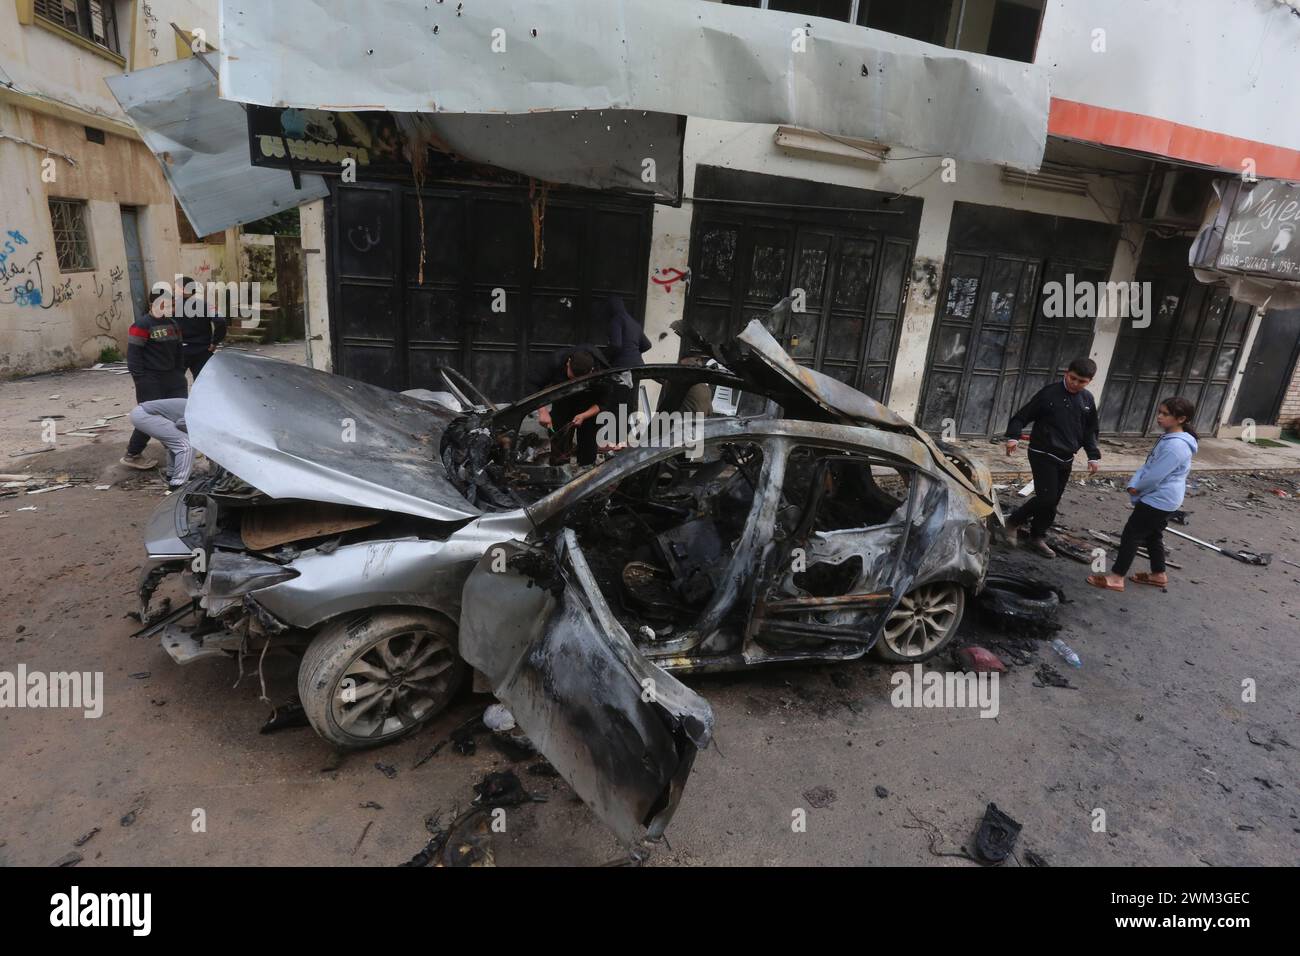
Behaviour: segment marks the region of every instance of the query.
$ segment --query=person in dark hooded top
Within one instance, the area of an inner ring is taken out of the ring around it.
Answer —
[[[652,343],[645,335],[642,327],[628,311],[622,298],[618,296],[609,296],[606,301],[609,341],[608,358],[612,368],[636,367],[644,364],[641,355],[650,350]]]
[[[641,326],[628,311],[622,298],[618,296],[609,296],[605,303],[608,327],[609,345],[606,352],[611,368],[630,368],[645,365],[641,355],[651,349],[651,342],[645,335]],[[626,384],[612,383],[610,388],[611,410],[619,422],[629,423],[631,414],[636,410],[636,387],[629,380]],[[627,434],[623,429],[628,427],[625,423],[617,434]]]

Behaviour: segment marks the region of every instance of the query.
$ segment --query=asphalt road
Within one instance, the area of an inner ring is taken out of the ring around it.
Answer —
[[[1085,565],[999,549],[996,567],[1036,575],[1065,589],[1061,636],[1082,656],[1083,668],[1071,670],[1043,643],[999,680],[999,716],[982,719],[974,709],[895,708],[890,702],[892,667],[868,661],[747,672],[690,681],[716,708],[716,746],[701,754],[655,864],[862,864],[975,865],[953,854],[967,846],[989,801],[1023,824],[1014,866],[1031,850],[1051,865],[1294,865],[1300,857],[1299,654],[1296,643],[1300,572],[1277,558],[1300,562],[1300,500],[1274,498],[1271,487],[1296,490],[1294,479],[1212,477],[1188,503],[1193,534],[1278,555],[1267,569],[1243,565],[1184,542],[1170,544],[1177,570],[1167,592],[1133,586],[1121,596],[1087,588]],[[562,782],[531,775],[484,742],[468,757],[447,746],[417,769],[416,761],[491,699],[470,694],[416,736],[380,750],[339,757],[306,727],[259,735],[268,712],[254,663],[239,683],[233,662],[175,666],[154,639],[130,639],[142,524],[162,495],[161,484],[115,466],[121,436],[67,446],[0,470],[69,475],[78,487],[0,502],[0,669],[103,671],[105,710],[96,720],[65,710],[0,709],[0,864],[49,865],[76,851],[81,864],[396,864],[422,848],[430,813],[447,818],[473,799],[473,785],[491,770],[512,768],[543,801],[507,811],[505,832],[484,836],[498,865],[597,864],[620,857],[624,851]],[[1063,525],[1119,532],[1128,506],[1122,491],[1073,484],[1061,510]],[[294,661],[267,657],[266,697],[279,702],[293,693]],[[1074,689],[1043,686],[1035,673],[1043,660],[1067,675]],[[12,417],[11,389],[47,386],[0,384],[0,409]],[[998,640],[971,622],[966,640]],[[125,375],[98,388],[126,392]],[[1243,681],[1254,681],[1255,700],[1243,701]],[[0,422],[17,435],[23,423]]]

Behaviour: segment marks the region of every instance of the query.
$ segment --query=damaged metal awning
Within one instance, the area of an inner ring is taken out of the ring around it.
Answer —
[[[261,5],[223,1],[221,27],[221,88],[223,97],[250,104],[347,111],[384,110],[405,113],[510,113],[623,109],[753,123],[785,124],[976,161],[1037,169],[1046,139],[1049,97],[1046,73],[1035,65],[953,50],[836,21],[692,0],[475,0],[437,5],[414,0],[282,0]]]
[[[113,94],[135,124],[148,148],[158,157],[167,180],[195,231],[201,236],[215,233],[327,195],[325,180],[316,175],[302,175],[298,186],[289,171],[253,167],[250,163],[246,115],[240,104],[218,98],[216,79],[205,64],[195,57],[105,79]]]
[[[1300,211],[1300,184],[1271,178],[1249,182],[1236,178],[1215,181],[1216,200],[1212,201],[1188,256],[1196,278],[1203,283],[1225,282],[1234,300],[1278,310],[1300,307]]]
[[[385,175],[410,179],[422,170],[432,178],[455,178],[484,172],[476,164],[547,182],[640,196],[675,205],[681,202],[685,118],[669,114],[619,110],[553,112],[518,115],[410,113],[281,108],[248,105],[252,158],[254,165],[340,175],[344,158],[354,158],[358,176]]]

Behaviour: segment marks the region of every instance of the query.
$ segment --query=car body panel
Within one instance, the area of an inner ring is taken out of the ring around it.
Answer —
[[[195,383],[187,408],[186,421],[195,449],[272,498],[295,499],[337,503],[445,521],[462,520],[480,514],[449,481],[438,451],[441,436],[456,414],[446,407],[299,365],[222,349],[212,357]]]
[[[421,607],[438,612],[453,622],[460,620],[462,588],[467,574],[490,545],[507,540],[522,540],[533,527],[521,511],[477,518],[442,541],[417,538],[369,540],[325,552],[311,548],[285,565],[297,574],[294,578],[257,591],[256,602],[287,624],[302,629],[314,628],[325,621],[350,612],[385,607]]]
[[[466,580],[460,641],[462,656],[488,678],[494,693],[510,710],[531,741],[604,823],[628,844],[661,836],[676,808],[696,755],[712,738],[713,714],[708,702],[644,658],[604,601],[571,531],[557,538],[555,555],[538,555],[513,542],[491,549]],[[515,563],[520,555],[543,562],[552,587],[538,587]]]

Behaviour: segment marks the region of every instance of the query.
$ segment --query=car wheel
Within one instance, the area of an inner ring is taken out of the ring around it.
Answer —
[[[875,647],[877,656],[889,662],[908,663],[926,660],[941,651],[954,637],[962,619],[965,607],[966,592],[960,585],[950,582],[935,582],[917,587],[903,597],[887,619]]]
[[[445,708],[458,690],[467,669],[457,650],[455,626],[434,614],[386,610],[328,624],[312,641],[301,663],[298,676],[299,697],[311,725],[321,737],[342,748],[359,749],[388,742],[416,729]]]

